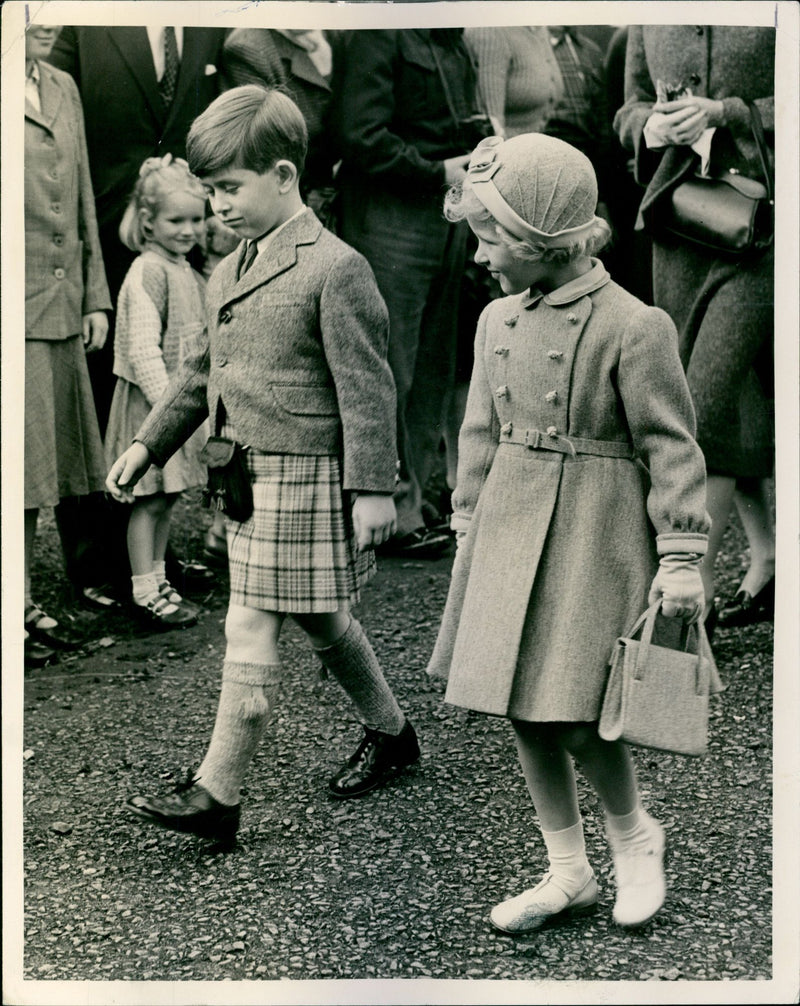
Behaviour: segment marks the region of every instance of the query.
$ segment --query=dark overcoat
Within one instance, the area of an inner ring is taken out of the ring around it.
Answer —
[[[467,531],[455,558],[450,591],[429,672],[449,676],[445,700],[476,710],[533,721],[592,721],[598,717],[612,645],[644,609],[659,553],[705,551],[708,526],[703,458],[693,438],[694,418],[672,323],[663,311],[647,306],[612,282],[597,260],[589,273],[545,296],[528,293],[494,301],[482,312],[475,343],[475,363],[460,441],[453,527]]]

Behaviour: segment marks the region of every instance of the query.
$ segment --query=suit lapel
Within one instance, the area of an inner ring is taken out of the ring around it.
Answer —
[[[116,27],[107,29],[111,41],[128,67],[143,93],[153,115],[159,124],[163,126],[166,118],[166,113],[159,93],[154,64],[146,30],[142,25],[134,27]]]

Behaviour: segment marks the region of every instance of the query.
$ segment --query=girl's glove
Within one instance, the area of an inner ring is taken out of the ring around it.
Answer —
[[[653,604],[661,598],[661,613],[667,617],[681,617],[686,623],[690,624],[698,620],[704,610],[705,602],[704,586],[698,569],[703,557],[693,553],[664,554],[660,559],[659,569],[650,588],[648,603]]]

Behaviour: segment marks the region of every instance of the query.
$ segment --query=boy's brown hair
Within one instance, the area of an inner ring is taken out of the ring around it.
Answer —
[[[308,144],[308,135],[305,120],[297,105],[283,92],[253,84],[237,87],[220,94],[193,123],[187,138],[187,158],[192,172],[200,178],[209,176],[227,168],[238,168],[264,174],[279,160],[289,160],[300,174],[304,167]]]

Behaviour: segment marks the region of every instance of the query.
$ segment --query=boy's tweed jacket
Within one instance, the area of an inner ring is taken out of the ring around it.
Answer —
[[[208,415],[218,433],[223,410],[243,443],[263,452],[305,455],[340,455],[343,459],[343,489],[391,493],[394,489],[396,465],[396,395],[386,357],[389,318],[366,259],[325,229],[309,208],[279,232],[242,278],[237,279],[245,244],[219,264],[209,280],[206,302],[208,329],[198,352],[186,360],[136,437],[148,447],[156,463],[163,463]]]
[[[41,111],[25,103],[25,173],[24,196],[25,220],[25,339],[62,340],[82,332],[82,315],[111,308],[99,241],[80,99],[76,85],[69,75],[43,62],[39,62]]]
[[[477,710],[534,721],[592,721],[598,718],[612,646],[645,608],[658,553],[705,551],[707,527],[704,460],[693,438],[694,418],[671,321],[663,311],[648,307],[611,281],[600,261],[590,272],[544,297],[529,293],[493,301],[481,315],[475,345],[475,363],[461,435],[453,527],[467,530],[454,562],[452,582],[430,672],[450,676],[445,700]],[[574,457],[545,448],[554,442],[547,430],[560,436],[610,442],[621,450],[632,448],[637,460],[580,453]],[[525,430],[543,432],[542,450],[509,441],[524,439]]]

